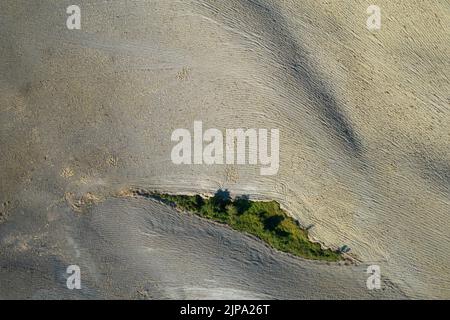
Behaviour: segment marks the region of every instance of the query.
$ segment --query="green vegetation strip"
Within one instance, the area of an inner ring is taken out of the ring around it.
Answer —
[[[236,230],[251,234],[264,241],[274,248],[298,256],[309,259],[328,261],[335,261],[344,260],[340,252],[322,248],[320,244],[312,242],[308,239],[308,232],[299,225],[293,218],[289,217],[276,201],[250,201],[247,196],[243,196],[232,199],[227,191],[219,190],[212,198],[204,198],[198,195],[193,196],[183,195],[174,195],[154,193],[148,194],[149,196],[176,207],[182,210],[194,213],[202,217],[226,224]]]

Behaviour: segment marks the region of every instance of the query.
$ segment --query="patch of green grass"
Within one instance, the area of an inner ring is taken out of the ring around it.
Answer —
[[[329,249],[323,249],[318,243],[314,243],[309,240],[307,231],[299,226],[299,225],[293,218],[289,217],[276,201],[251,201],[246,196],[232,199],[227,191],[219,190],[213,197],[205,199],[198,195],[193,196],[161,194],[153,193],[152,196],[160,200],[173,205],[180,209],[194,213],[205,218],[229,225],[234,229],[251,234],[264,241],[274,248],[286,252],[305,258],[310,259],[329,261],[337,261],[342,260],[342,255],[337,251],[333,251]]]

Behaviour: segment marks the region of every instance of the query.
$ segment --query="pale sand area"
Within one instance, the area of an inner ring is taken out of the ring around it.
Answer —
[[[383,13],[382,30],[372,34],[365,28],[367,1],[186,1],[77,1],[82,9],[82,31],[67,31],[65,10],[71,1],[7,1],[0,2],[0,164],[0,202],[2,235],[16,230],[19,243],[29,236],[36,240],[61,228],[59,216],[77,215],[67,206],[89,192],[96,195],[85,198],[102,200],[122,188],[133,186],[173,192],[212,192],[220,187],[261,198],[276,199],[305,226],[313,224],[311,236],[328,246],[335,247],[346,244],[364,264],[379,264],[383,273],[409,297],[450,298],[450,187],[449,26],[450,6],[447,1],[377,1]],[[170,162],[171,132],[177,128],[192,128],[193,120],[202,120],[206,128],[280,128],[280,169],[277,175],[261,177],[257,166],[175,166]],[[22,281],[10,276],[14,265],[8,237],[1,236],[0,249],[2,265],[0,281]],[[69,241],[62,234],[55,243],[44,240],[44,252],[64,261],[70,260]],[[26,259],[40,246],[36,243],[14,249]],[[27,262],[30,268],[51,268],[47,260],[40,265]],[[319,270],[316,278],[328,277],[330,271]],[[86,251],[90,243],[79,243]]]
[[[366,290],[366,265],[348,266],[302,260],[270,249],[261,242],[225,227],[201,219],[196,216],[180,213],[164,205],[145,199],[127,199],[113,198],[106,201],[84,215],[72,215],[69,210],[54,217],[51,227],[44,227],[39,220],[33,221],[34,228],[42,231],[30,233],[21,221],[10,220],[10,226],[0,226],[2,246],[2,258],[0,262],[0,299],[22,298],[47,299],[94,298],[101,299],[288,299],[374,299],[405,298],[404,294],[391,283],[385,283],[382,290]],[[81,269],[81,290],[68,290],[66,286],[66,267],[76,263]]]

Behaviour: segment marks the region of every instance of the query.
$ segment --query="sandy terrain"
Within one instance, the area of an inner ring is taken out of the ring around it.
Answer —
[[[366,265],[351,266],[328,265],[324,263],[307,261],[273,251],[258,241],[228,228],[210,223],[195,216],[180,213],[175,210],[149,200],[112,198],[106,201],[85,215],[60,215],[47,227],[35,222],[41,232],[30,234],[20,222],[12,221],[9,228],[0,227],[3,253],[0,265],[2,276],[0,276],[1,298],[64,299],[71,298],[192,299],[309,299],[354,298],[359,299],[404,298],[403,293],[389,282],[382,290],[366,290]],[[80,265],[81,272],[81,290],[68,290],[66,286],[66,267],[72,264]]]
[[[377,1],[383,13],[382,29],[372,34],[366,27],[368,1],[267,0],[189,1],[77,1],[82,11],[82,30],[66,29],[66,9],[72,2],[5,0],[0,2],[0,258],[0,297],[130,297],[139,290],[150,297],[258,296],[281,297],[393,297],[403,292],[409,298],[450,298],[450,82],[449,1]],[[182,218],[167,209],[129,199],[126,205],[114,202],[113,193],[131,186],[175,192],[212,192],[223,186],[233,193],[277,200],[305,226],[314,225],[310,234],[328,247],[348,245],[363,264],[357,267],[316,265],[275,253],[240,235],[193,218]],[[171,133],[176,128],[192,128],[193,120],[201,120],[207,128],[278,128],[280,132],[280,170],[276,176],[260,176],[258,166],[176,166],[170,161]],[[90,290],[74,293],[60,286],[63,268],[70,260],[88,268]],[[383,277],[392,281],[383,292],[374,293],[365,289],[364,265],[380,264]],[[225,263],[220,266],[214,234],[231,240],[234,246],[221,248]],[[192,265],[199,254],[196,248],[203,245],[207,254],[198,264],[209,275],[199,282],[200,272]],[[252,253],[243,249],[254,245],[259,260],[252,268]],[[181,268],[182,261],[189,261],[189,273]],[[228,267],[240,275],[229,278]],[[128,265],[137,277],[129,280]],[[148,251],[162,249],[153,257]],[[269,274],[261,279],[259,271]]]

